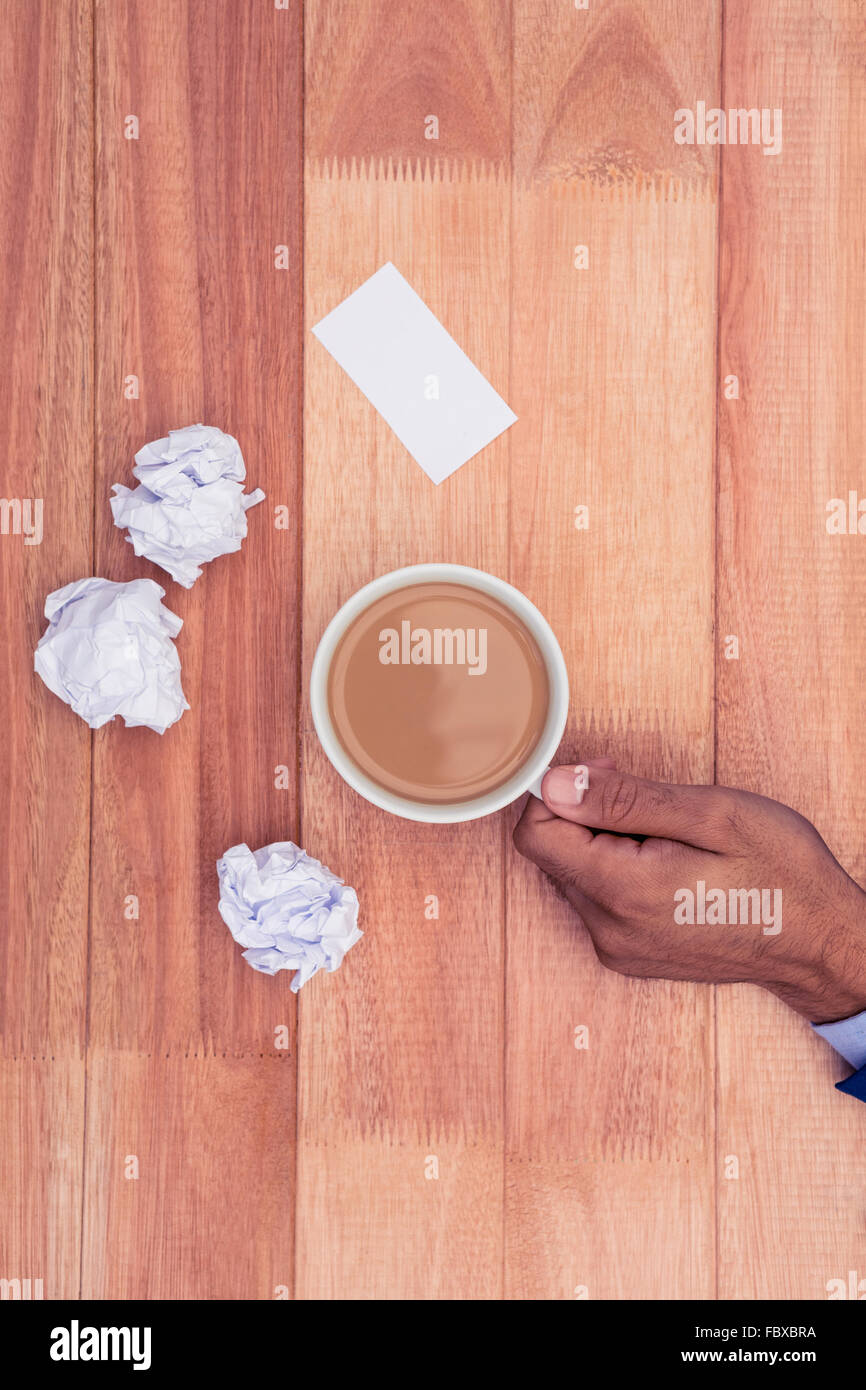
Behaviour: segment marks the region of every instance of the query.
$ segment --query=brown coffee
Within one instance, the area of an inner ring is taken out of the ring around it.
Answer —
[[[542,736],[548,712],[549,690],[545,663],[532,633],[501,601],[467,585],[451,583],[423,583],[405,587],[376,600],[357,617],[342,636],[332,657],[328,682],[328,709],[336,736],[353,763],[381,787],[404,798],[427,803],[461,802],[480,797],[504,784],[526,761]]]

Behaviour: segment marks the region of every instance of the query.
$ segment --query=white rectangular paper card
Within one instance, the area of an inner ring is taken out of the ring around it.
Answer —
[[[391,262],[387,263],[315,326],[313,332],[370,401],[434,483],[439,484],[518,419]]]

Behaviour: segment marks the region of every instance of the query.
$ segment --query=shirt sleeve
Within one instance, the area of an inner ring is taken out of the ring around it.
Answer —
[[[866,1010],[847,1019],[827,1024],[811,1024],[815,1031],[819,1034],[856,1069],[862,1069],[866,1063]]]

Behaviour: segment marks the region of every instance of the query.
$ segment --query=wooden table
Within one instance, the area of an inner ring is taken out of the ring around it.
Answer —
[[[629,981],[602,970],[568,907],[510,845],[513,810],[469,827],[424,828],[380,814],[342,786],[317,746],[305,693],[312,654],[328,617],[357,586],[394,566],[437,559],[479,566],[515,582],[548,616],[565,650],[574,692],[564,757],[614,753],[623,767],[657,777],[738,785],[778,797],[810,816],[851,874],[866,880],[864,645],[866,537],[827,534],[826,502],[866,488],[864,371],[866,46],[859,0],[589,0],[464,0],[285,0],[7,0],[0,43],[0,240],[4,253],[0,382],[4,496],[45,499],[42,545],[0,535],[4,601],[2,786],[0,1160],[2,1277],[43,1278],[45,1298],[826,1298],[828,1280],[866,1277],[863,1180],[866,1109],[833,1090],[846,1065],[795,1016],[757,989]],[[310,325],[390,258],[518,414],[519,423],[437,489],[309,332]],[[93,734],[32,675],[46,593],[87,574],[156,577],[185,626],[178,642],[190,711],[164,737],[114,724]],[[266,489],[241,554],[216,561],[189,593],[134,555],[112,523],[107,497],[144,442],[201,419],[241,439],[251,486]],[[250,972],[217,915],[216,859],[229,844],[295,838],[359,889],[365,937],[336,976],[318,975],[296,1001],[287,981]],[[783,150],[675,143],[676,109],[782,108]]]

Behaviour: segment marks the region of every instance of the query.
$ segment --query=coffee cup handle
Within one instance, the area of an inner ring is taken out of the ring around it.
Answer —
[[[551,765],[548,765],[531,784],[528,789],[529,794],[540,800],[542,799],[541,792],[541,786],[544,778],[551,769]]]

